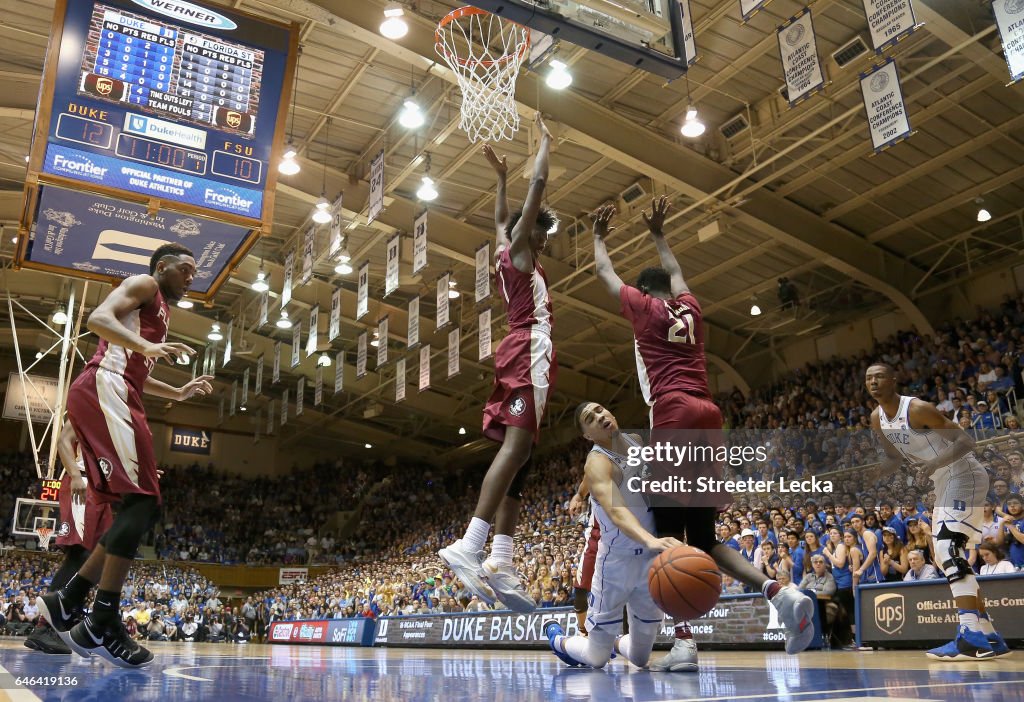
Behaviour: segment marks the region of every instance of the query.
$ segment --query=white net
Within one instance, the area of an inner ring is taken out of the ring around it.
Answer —
[[[48,527],[39,527],[35,529],[41,551],[47,551],[49,546],[50,541],[53,535],[53,530]]]
[[[435,34],[435,49],[456,75],[463,95],[460,124],[471,142],[513,139],[520,121],[515,102],[515,82],[529,46],[529,32],[527,28],[474,7],[463,7],[455,10],[442,19]]]

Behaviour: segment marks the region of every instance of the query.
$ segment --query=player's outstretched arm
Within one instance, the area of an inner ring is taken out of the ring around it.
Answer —
[[[624,499],[618,487],[612,478],[613,464],[607,457],[595,452],[590,452],[585,468],[586,478],[589,484],[592,497],[598,502],[614,523],[626,536],[654,551],[662,551],[683,544],[673,537],[659,538],[653,535],[642,526],[631,511],[625,506]]]
[[[522,216],[510,234],[511,240],[511,249],[510,253],[514,256],[529,253],[530,239],[539,212],[542,204],[549,168],[549,156],[552,137],[545,124],[539,111],[536,116],[536,122],[541,134],[541,140],[535,160],[534,169],[527,195],[523,205]]]
[[[74,447],[77,436],[71,424],[68,420],[63,426],[57,441],[57,451],[65,470],[72,479],[71,487],[74,498],[83,503],[86,497],[87,484],[79,467]]]
[[[499,159],[489,144],[485,144],[482,148],[483,153],[496,174],[495,212],[494,216],[496,233],[496,248],[508,247],[510,243],[507,227],[509,220],[509,209],[506,190],[507,186],[507,159],[504,155]]]
[[[899,468],[903,461],[903,457],[881,431],[879,415],[877,407],[872,413],[871,418],[871,426],[878,439],[879,443],[882,447],[885,455],[882,461],[882,466],[884,474],[889,474],[894,472]]]
[[[973,451],[975,447],[975,440],[960,427],[936,409],[935,405],[918,399],[913,399],[909,411],[909,417],[911,426],[920,430],[931,430],[936,432],[946,440],[952,443],[935,457],[923,463],[919,469],[925,476],[930,477],[936,470],[955,462]]]
[[[642,212],[642,216],[658,251],[662,267],[669,273],[672,295],[677,296],[684,293],[689,292],[681,268],[664,235],[663,227],[670,203],[667,195],[652,201],[652,211],[649,216],[646,211]]]
[[[597,276],[611,295],[618,299],[623,282],[615,271],[606,247],[605,238],[614,228],[609,226],[612,218],[616,211],[614,206],[609,204],[601,207],[591,216],[593,223],[594,242],[595,270]]]
[[[197,377],[182,387],[175,387],[149,376],[146,378],[143,389],[144,393],[155,396],[176,401],[183,401],[195,396],[205,396],[212,393],[211,381],[215,378],[209,374]]]

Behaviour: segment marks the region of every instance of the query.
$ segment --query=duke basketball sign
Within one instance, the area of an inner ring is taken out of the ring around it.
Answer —
[[[172,451],[202,455],[211,455],[212,436],[210,432],[198,429],[173,427],[170,450]]]

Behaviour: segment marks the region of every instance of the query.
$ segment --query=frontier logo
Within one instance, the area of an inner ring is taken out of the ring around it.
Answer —
[[[906,621],[906,612],[903,594],[890,593],[878,597],[874,602],[874,614],[876,626],[882,631],[890,635],[895,635],[901,630]]]
[[[79,175],[93,177],[101,179],[105,177],[108,169],[97,166],[92,161],[87,158],[67,158],[60,154],[55,154],[53,162],[53,168]]]
[[[236,193],[225,193],[219,192],[208,187],[204,192],[204,201],[208,204],[224,207],[229,207],[236,210],[249,211],[252,207],[255,201],[242,198]]]

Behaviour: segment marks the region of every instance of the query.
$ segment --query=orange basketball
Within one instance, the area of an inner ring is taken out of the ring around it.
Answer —
[[[722,584],[721,572],[711,557],[697,548],[682,545],[663,552],[654,560],[649,572],[649,589],[654,602],[667,614],[677,620],[687,620],[699,618],[711,610],[719,600]]]

